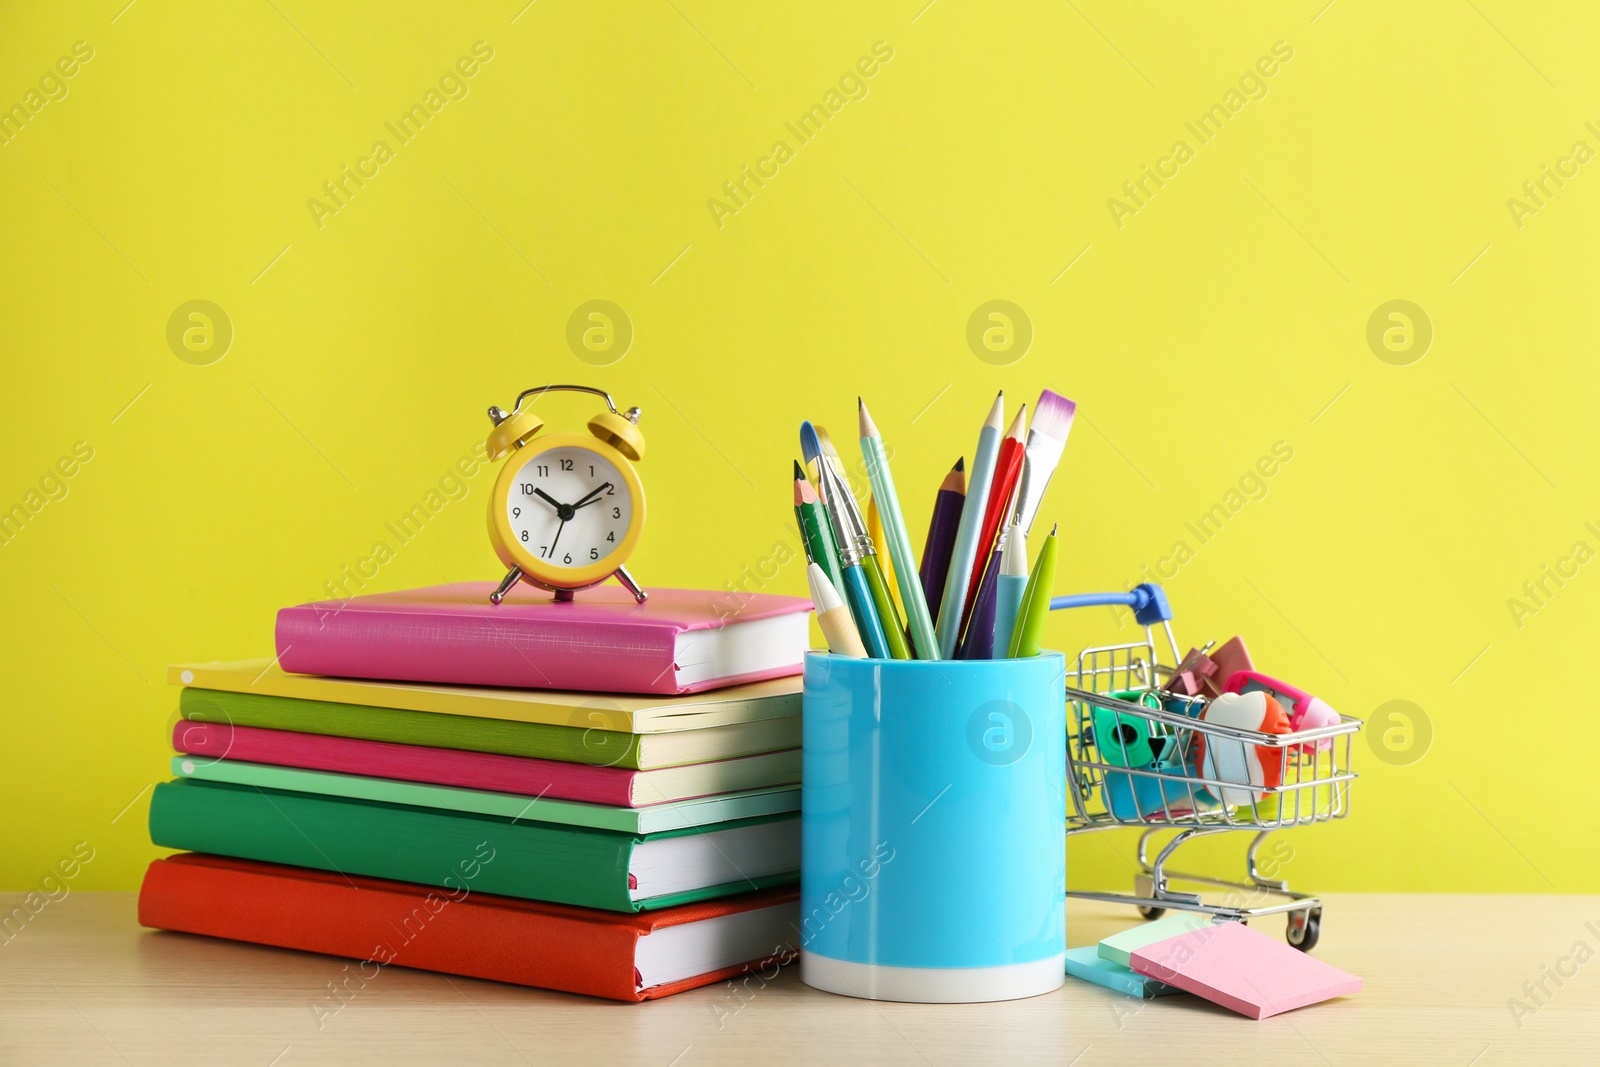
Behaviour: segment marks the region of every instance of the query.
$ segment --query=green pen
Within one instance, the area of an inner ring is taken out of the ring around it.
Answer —
[[[1029,578],[1021,609],[1018,615],[1008,654],[1012,658],[1037,656],[1040,651],[1045,620],[1049,614],[1057,557],[1057,525],[1053,527],[1040,549]]]

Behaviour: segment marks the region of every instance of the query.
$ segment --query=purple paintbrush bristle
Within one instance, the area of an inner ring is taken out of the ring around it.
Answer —
[[[1046,388],[1039,397],[1029,429],[1030,433],[1039,433],[1063,442],[1068,438],[1076,408],[1075,402]]]

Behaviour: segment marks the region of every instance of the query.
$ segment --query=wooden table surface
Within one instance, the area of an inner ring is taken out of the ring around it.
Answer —
[[[1347,895],[1328,898],[1319,956],[1366,979],[1361,995],[1255,1022],[1184,995],[1143,1002],[1073,980],[1054,994],[1012,1003],[946,1006],[875,1003],[828,995],[802,986],[793,966],[764,988],[736,992],[724,984],[641,1005],[626,1005],[398,968],[389,968],[320,1026],[311,1006],[341,974],[343,960],[138,928],[133,894],[75,893],[50,905],[0,949],[0,1063],[8,1065],[235,1064],[282,1067],[346,1063],[504,1065],[585,1062],[681,1067],[703,1064],[1158,1064],[1469,1064],[1596,1063],[1600,1058],[1600,897]],[[1069,910],[1069,944],[1088,944],[1135,921],[1131,910],[1074,902]],[[0,914],[21,899],[0,895]],[[1514,1014],[1510,999],[1519,997],[1528,1010]],[[1281,919],[1261,925],[1278,937]]]

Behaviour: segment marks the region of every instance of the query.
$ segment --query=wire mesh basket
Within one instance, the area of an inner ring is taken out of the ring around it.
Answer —
[[[1172,613],[1160,588],[1145,584],[1126,594],[1095,594],[1054,598],[1053,609],[1111,604],[1130,607],[1143,628],[1143,641],[1084,648],[1068,678],[1068,835],[1130,826],[1142,829],[1134,894],[1069,891],[1068,896],[1136,905],[1148,918],[1172,908],[1237,920],[1288,912],[1288,942],[1308,951],[1319,937],[1322,903],[1316,896],[1291,892],[1285,882],[1266,877],[1259,866],[1259,851],[1271,831],[1341,819],[1349,813],[1354,739],[1363,723],[1345,715],[1329,725],[1287,733],[1264,732],[1205,721],[1206,698],[1175,693],[1166,687],[1182,659],[1171,627]],[[1236,830],[1256,833],[1246,853],[1246,882],[1237,882],[1168,870],[1167,863],[1180,845],[1200,837]],[[1228,890],[1222,903],[1206,903],[1201,894],[1173,889],[1174,880]],[[1175,833],[1153,860],[1148,855],[1155,836],[1164,830]]]

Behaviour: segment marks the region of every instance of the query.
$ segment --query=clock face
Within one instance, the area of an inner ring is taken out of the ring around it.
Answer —
[[[532,455],[522,465],[506,499],[507,518],[518,548],[547,568],[579,570],[604,561],[622,544],[632,521],[634,504],[627,483],[610,460],[584,447],[555,447]],[[615,562],[619,566],[626,562],[620,555]]]

